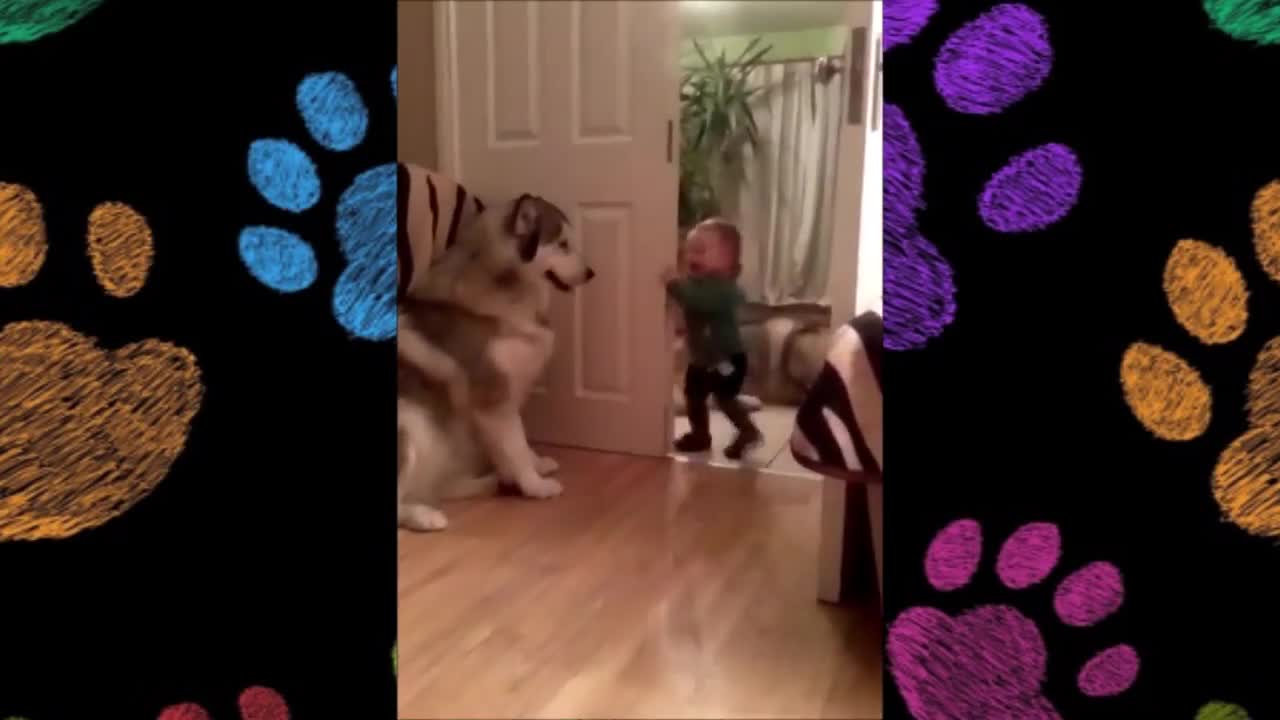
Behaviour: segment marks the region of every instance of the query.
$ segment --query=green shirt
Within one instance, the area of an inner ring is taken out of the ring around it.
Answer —
[[[710,368],[744,351],[738,323],[737,308],[746,301],[741,291],[733,280],[719,277],[699,277],[673,281],[667,285],[668,294],[683,308],[691,363],[699,367]]]

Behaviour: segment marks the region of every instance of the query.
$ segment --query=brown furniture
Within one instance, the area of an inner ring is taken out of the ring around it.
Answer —
[[[824,476],[823,503],[819,557],[819,598],[829,602],[846,602],[869,588],[882,588],[883,490],[883,397],[881,388],[882,320],[877,313],[864,313],[839,330],[833,339],[823,367],[799,408],[790,448],[798,463]]]

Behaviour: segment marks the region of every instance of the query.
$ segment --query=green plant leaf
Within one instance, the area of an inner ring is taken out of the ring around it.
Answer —
[[[700,148],[707,134],[707,124],[705,121],[698,123],[696,134],[692,146],[694,148]]]
[[[708,57],[701,45],[695,37],[692,42],[695,50],[704,64],[704,68],[709,68],[713,66],[712,62]]]
[[[737,65],[750,64],[748,63],[744,63],[744,58],[762,41],[762,37],[758,36],[753,38],[743,50],[733,64]]]
[[[680,191],[678,209],[681,225],[686,226],[721,212],[719,192],[733,192],[731,185],[745,179],[741,154],[746,146],[757,147],[760,137],[751,102],[773,85],[751,85],[751,73],[772,47],[761,47],[761,37],[753,38],[732,61],[722,47],[713,58],[701,43],[694,39],[693,46],[702,64],[686,71],[680,85],[681,114]]]
[[[759,131],[749,106],[744,112],[744,116],[746,120],[747,136],[749,142],[754,151],[758,146],[758,139]]]
[[[749,58],[737,64],[744,75],[755,69],[758,64],[765,55],[772,50],[772,45],[762,48]]]

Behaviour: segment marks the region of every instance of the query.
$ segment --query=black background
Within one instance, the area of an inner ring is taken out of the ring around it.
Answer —
[[[1280,289],[1262,272],[1252,250],[1249,210],[1255,192],[1280,175],[1280,123],[1273,108],[1280,69],[1280,48],[1254,48],[1212,29],[1199,1],[1110,3],[1028,2],[1047,17],[1056,59],[1046,84],[1000,116],[968,116],[948,110],[932,85],[933,56],[950,33],[996,3],[945,0],[920,35],[886,55],[886,101],[903,107],[919,138],[926,158],[924,232],[954,265],[958,290],[956,321],[923,351],[892,354],[886,372],[887,453],[893,466],[887,491],[887,619],[914,605],[935,605],[953,614],[978,604],[1012,603],[1039,624],[1049,652],[1047,694],[1064,718],[1192,717],[1205,701],[1240,703],[1255,718],[1280,717],[1280,702],[1264,658],[1280,644],[1279,591],[1272,589],[1280,553],[1270,540],[1253,538],[1221,519],[1208,482],[1219,451],[1245,429],[1244,392],[1253,357],[1266,340],[1280,333]],[[976,211],[981,186],[1010,156],[1046,142],[1064,142],[1077,151],[1085,173],[1080,203],[1064,221],[1043,232],[1005,236],[985,228]],[[1251,289],[1249,328],[1227,346],[1203,347],[1173,320],[1160,280],[1168,253],[1181,237],[1216,243],[1235,258]],[[1192,362],[1214,389],[1214,416],[1207,434],[1187,443],[1162,442],[1142,429],[1124,403],[1119,382],[1120,357],[1134,340],[1152,341]],[[1051,591],[1067,573],[1093,560],[1112,560],[1124,573],[1127,597],[1121,611],[1090,629],[1067,628],[1054,617]],[[1041,519],[1061,524],[1063,557],[1051,580],[1023,593],[1002,589],[992,570],[1000,543],[1016,526]],[[984,524],[984,562],[973,585],[958,592],[936,594],[924,580],[923,560],[929,539],[948,522],[967,516]],[[1118,642],[1132,643],[1143,661],[1136,685],[1121,697],[1089,700],[1075,688],[1076,673],[1093,653]],[[887,672],[886,718],[909,716]]]
[[[0,716],[151,718],[173,702],[200,702],[215,717],[234,718],[237,694],[248,685],[272,686],[286,698],[295,717],[395,717],[391,654],[395,637],[394,402],[393,344],[350,339],[331,315],[329,293],[343,266],[332,229],[336,196],[359,171],[395,159],[395,105],[389,78],[397,56],[393,2],[204,4],[110,0],[79,24],[29,45],[0,46],[0,180],[29,186],[43,202],[50,243],[47,263],[29,287],[0,291],[0,322],[31,318],[64,321],[109,349],[152,336],[185,346],[197,355],[207,393],[184,452],[160,486],[135,508],[104,526],[67,540],[1,544]],[[147,287],[131,299],[110,299],[97,288],[84,247],[87,215],[97,202],[124,201],[148,218],[156,239],[156,257]],[[371,113],[365,142],[349,153],[331,153],[311,141],[294,107],[294,89],[306,72],[344,71],[358,84]],[[298,218],[271,207],[254,193],[245,174],[248,144],[261,136],[293,139],[316,159],[324,186],[321,203]],[[316,249],[321,272],[313,288],[282,296],[254,282],[237,258],[237,236],[242,225],[262,223],[299,231]]]

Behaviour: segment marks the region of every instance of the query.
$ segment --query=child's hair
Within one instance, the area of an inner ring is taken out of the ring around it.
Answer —
[[[695,229],[708,229],[715,233],[719,240],[727,245],[734,257],[734,276],[737,277],[741,272],[741,255],[742,241],[741,234],[735,224],[728,220],[720,217],[712,217],[698,223]]]

